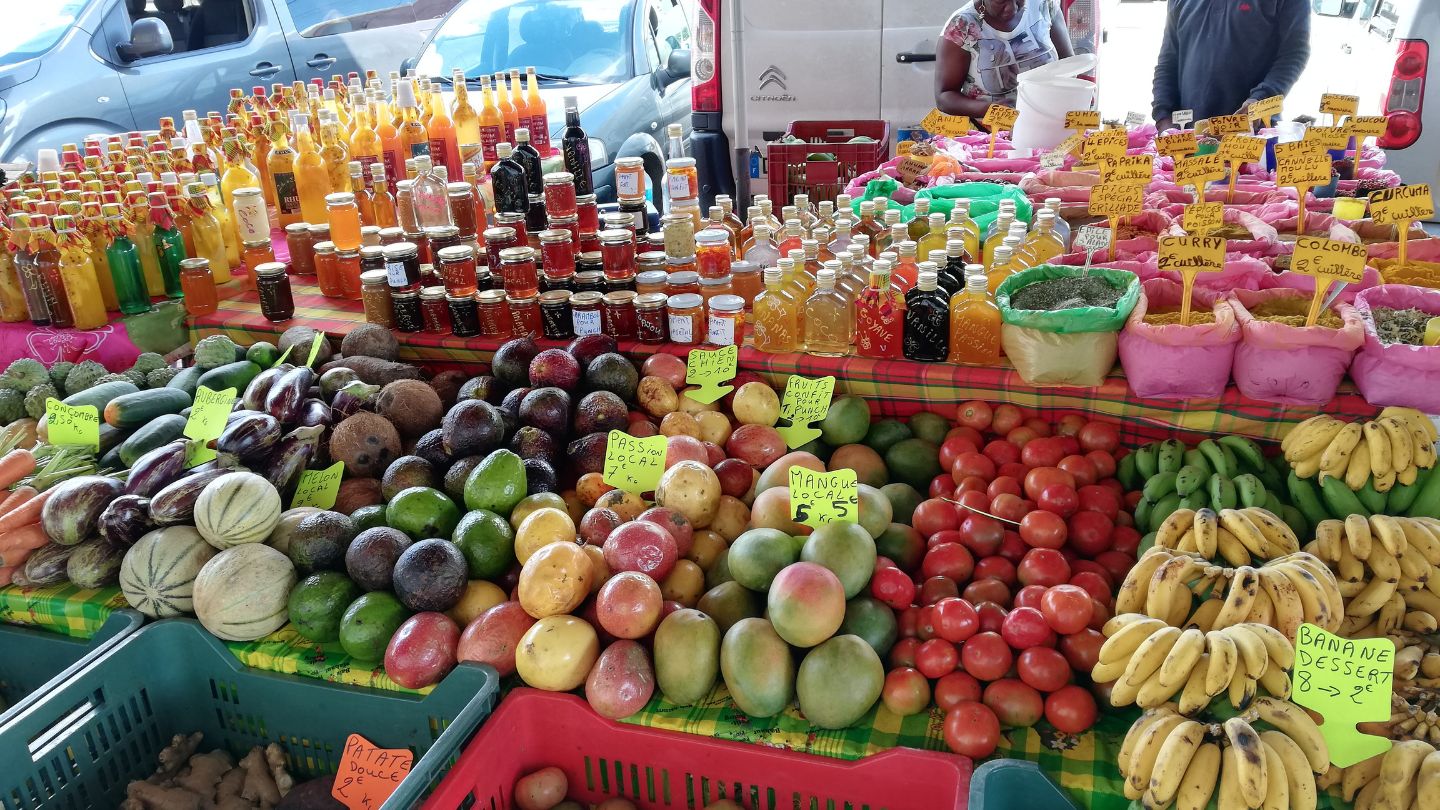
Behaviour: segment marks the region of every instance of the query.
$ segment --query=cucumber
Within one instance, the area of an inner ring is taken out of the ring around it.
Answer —
[[[199,378],[198,386],[203,386],[213,391],[219,391],[230,388],[235,388],[237,397],[243,393],[249,384],[262,370],[260,366],[250,361],[243,360],[217,367],[206,372]]]
[[[193,396],[181,390],[166,388],[148,390],[120,396],[113,400],[104,409],[104,419],[106,423],[116,427],[137,428],[160,416],[174,414],[191,404]]]
[[[127,466],[133,465],[136,460],[145,453],[182,436],[187,420],[183,415],[167,414],[159,417],[140,427],[121,444],[119,450],[120,459]]]
[[[65,405],[76,406],[92,405],[102,412],[112,400],[123,395],[135,393],[141,389],[129,381],[115,381],[96,385],[67,397],[63,401]]]
[[[102,422],[99,431],[99,453],[104,454],[117,447],[127,439],[130,433],[128,429],[114,427]]]
[[[103,454],[100,458],[97,463],[99,469],[104,470],[124,470],[128,466],[120,459],[118,446]]]
[[[193,397],[200,378],[205,371],[192,365],[181,370],[167,383],[166,388],[183,390]]]

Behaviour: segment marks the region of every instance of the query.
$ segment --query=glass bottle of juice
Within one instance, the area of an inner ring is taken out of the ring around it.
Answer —
[[[1055,231],[1055,215],[1047,210],[1042,210],[1037,216],[1036,228],[1029,235],[1025,245],[1025,249],[1034,265],[1046,263],[1065,252],[1065,244]]]
[[[282,229],[290,224],[304,221],[300,201],[295,164],[297,153],[290,145],[288,137],[288,127],[282,120],[273,121],[270,133],[271,147],[267,157],[272,185],[272,194],[275,199],[279,225]]]
[[[958,275],[951,269],[948,252],[941,250],[934,250],[927,256],[927,261],[935,265],[937,269],[937,283],[940,288],[948,297],[959,293],[964,290],[963,271],[963,264],[960,265],[962,275]]]
[[[801,246],[804,256],[804,272],[810,277],[812,285],[821,268],[829,261],[833,261],[835,257],[825,258],[820,255],[820,244],[818,240],[810,239],[803,239]],[[837,267],[837,286],[840,276]]]
[[[108,320],[94,265],[81,237],[74,228],[74,218],[68,215],[59,215],[55,220],[57,230],[58,272],[63,282],[70,306],[74,329],[93,329],[105,325]]]
[[[784,231],[777,248],[783,255],[792,250],[801,248],[801,243],[804,237],[804,230],[799,219],[791,219],[785,222]]]
[[[784,288],[782,270],[778,267],[768,267],[763,271],[765,288],[754,300],[752,316],[754,322],[753,339],[755,349],[769,353],[787,353],[799,350],[799,326],[797,318],[797,302]]]
[[[734,230],[738,234],[744,231],[745,224],[735,212],[733,199],[728,195],[716,195],[715,200],[716,204],[722,208],[726,221]]]
[[[383,144],[371,118],[371,107],[361,94],[351,94],[354,99],[351,131],[349,138],[350,160],[359,162],[362,167],[362,178],[368,182],[368,166],[383,161]]]
[[[767,267],[774,266],[780,257],[779,249],[771,242],[769,226],[764,224],[755,225],[753,242],[743,256],[744,260],[761,267]]]
[[[1002,206],[995,221],[987,232],[982,249],[983,253],[982,263],[988,267],[993,264],[993,257],[995,248],[1001,245],[1009,232],[1009,226],[1014,220],[1014,214]]]
[[[210,200],[206,194],[204,185],[200,183],[193,183],[189,186],[192,226],[192,233],[196,251],[195,258],[207,258],[215,283],[225,283],[231,280],[231,271],[225,248],[222,227],[218,218],[210,206]]]
[[[981,254],[980,238],[977,224],[969,217],[969,201],[964,199],[956,201],[945,229],[945,237],[947,241],[958,237],[963,241],[965,253],[968,262],[979,262]]]
[[[754,228],[760,224],[766,224],[768,236],[775,236],[775,230],[771,229],[769,223],[762,220],[760,207],[756,205],[748,206],[746,220],[739,233],[739,247],[742,254],[754,243]]]
[[[893,284],[903,292],[907,292],[915,286],[918,281],[919,266],[917,260],[917,244],[907,239],[891,245],[898,257],[898,261],[892,266]]]
[[[504,71],[497,71],[493,76],[496,104],[503,122],[501,141],[514,144],[515,140],[514,132],[519,127],[518,114],[512,102]]]
[[[371,179],[371,188],[367,195],[370,207],[373,212],[373,224],[381,228],[395,227],[397,223],[395,201],[386,181],[386,171],[383,164],[375,164],[370,167]]]
[[[852,315],[850,303],[835,289],[836,273],[840,263],[835,262],[819,271],[815,291],[806,299],[804,324],[805,344],[807,353],[819,356],[844,356],[849,353]]]
[[[121,206],[117,204],[107,204],[102,208],[110,238],[105,251],[120,310],[125,316],[151,311],[151,303],[140,261],[140,256],[133,238],[134,224],[125,217]]]
[[[38,266],[31,225],[32,214],[20,212],[12,217],[9,247],[18,271],[20,282],[25,294],[26,308],[33,326],[46,326],[52,324],[45,283]]]
[[[82,215],[75,220],[75,226],[82,249],[87,253],[94,268],[105,311],[118,311],[118,302],[104,249],[108,241],[106,226],[101,213],[101,204],[97,201],[91,200],[84,203]],[[0,276],[0,320],[3,320],[5,287]]]
[[[176,226],[180,231],[187,257],[195,254],[195,249],[191,227],[191,211],[187,201],[181,195],[178,186],[166,183],[165,190],[168,204],[174,217]]]
[[[823,264],[824,262],[834,260],[838,258],[837,254],[829,249],[829,244],[831,240],[831,235],[829,229],[817,225],[812,231],[810,241],[816,242],[818,259]]]
[[[943,361],[948,353],[949,302],[943,292],[939,290],[936,273],[931,269],[920,271],[917,286],[906,294],[903,346],[903,353],[906,358],[919,361]]]
[[[538,151],[532,142],[531,133],[528,127],[521,126],[516,132],[517,142],[514,147],[512,155],[524,168],[526,173],[527,193],[532,197],[541,196],[544,192],[542,159]]]
[[[348,165],[349,179],[349,188],[354,189],[355,200],[360,212],[362,225],[374,225],[374,211],[371,203],[372,197],[368,192],[363,168],[359,161],[351,160]]]
[[[31,247],[43,286],[52,325],[59,328],[69,328],[74,325],[72,311],[64,286],[64,280],[60,273],[60,256],[55,232],[51,229],[49,217],[45,214],[35,214],[31,220]],[[164,193],[156,192],[163,199]]]
[[[323,157],[319,153],[310,134],[307,115],[303,114],[297,116],[297,142],[294,170],[301,212],[302,222],[318,223],[326,221],[325,196],[330,193],[330,176]]]
[[[227,263],[233,267],[238,267],[240,262],[240,244],[230,210],[225,204],[220,183],[214,173],[202,173],[199,180],[206,186],[206,192],[211,210],[219,221],[225,243]]]
[[[826,247],[832,254],[837,256],[844,252],[848,252],[848,247],[852,239],[852,219],[841,219],[834,224],[830,240]]]
[[[995,365],[999,363],[1001,347],[1001,314],[991,297],[984,273],[978,271],[978,266],[973,266],[976,271],[967,277],[965,291],[952,299],[948,362],[962,364]]]
[[[916,199],[913,205],[914,214],[907,226],[908,238],[913,241],[920,242],[924,236],[934,230],[929,221],[930,209],[930,199],[921,197]]]
[[[403,165],[403,160],[429,154],[429,135],[421,119],[421,112],[417,98],[414,79],[405,79],[399,84],[398,101],[400,108],[400,122],[396,129],[399,148],[397,164]]]
[[[151,238],[155,247],[164,287],[164,294],[171,299],[177,299],[184,296],[180,284],[180,262],[187,258],[181,235],[175,224],[173,214],[170,210],[164,193],[157,192],[149,194],[150,218],[152,226]]]
[[[586,195],[594,193],[593,168],[589,137],[581,126],[577,97],[572,95],[564,98],[564,109],[566,126],[561,137],[561,149],[565,170],[573,175],[577,195]]]
[[[1056,235],[1066,247],[1067,251],[1070,243],[1071,227],[1061,214],[1061,200],[1057,196],[1044,199],[1044,210],[1054,215],[1054,231]]]
[[[399,132],[388,112],[388,105],[378,97],[371,101],[368,112],[368,117],[374,127],[381,146],[381,161],[390,184],[389,191],[393,194],[395,181],[401,178],[404,158],[403,147],[400,141]]]
[[[478,114],[478,127],[480,136],[481,152],[486,165],[492,165],[498,158],[496,151],[497,144],[504,141],[504,119],[498,106],[488,77],[482,76],[480,80],[482,96],[482,104]]]
[[[837,281],[837,288],[842,289],[850,300],[855,300],[859,295],[869,284],[869,273],[873,266],[873,261],[869,269],[859,260],[864,251],[856,251],[852,249],[842,252],[838,260],[841,264],[840,276]]]
[[[949,238],[945,244],[945,263],[948,273],[959,281],[959,285],[963,289],[966,267],[974,263],[972,257],[968,254],[965,242],[959,238]]]
[[[398,182],[395,197],[395,204],[397,224],[406,234],[414,235],[422,233],[414,208],[413,187],[414,181],[410,179],[405,179]]]
[[[468,86],[463,71],[458,68],[452,71],[451,85],[454,96],[454,104],[451,115],[460,164],[477,159],[481,153],[479,114],[469,101],[468,94]],[[462,173],[461,165],[456,165],[456,174]]]
[[[529,119],[526,125],[531,131],[531,136],[535,147],[542,157],[548,157],[554,152],[550,140],[550,127],[547,107],[539,91],[535,67],[526,67],[526,105],[529,115]]]
[[[932,213],[928,215],[926,224],[927,228],[923,235],[917,240],[917,255],[927,258],[932,250],[945,250],[946,232],[946,220],[944,215],[940,213]]]
[[[324,161],[328,174],[331,193],[351,191],[348,167],[350,157],[348,145],[340,136],[339,125],[334,119],[329,119],[321,123],[321,147],[319,151]]]
[[[530,122],[530,113],[524,90],[521,83],[521,75],[518,68],[511,68],[508,76],[511,106],[516,110],[516,124],[515,129],[518,134],[518,129],[528,127]]]
[[[153,225],[151,221],[147,197],[143,192],[136,192],[128,197],[128,214],[135,229],[131,236],[135,241],[146,285],[147,293],[152,297],[165,295],[164,280],[160,270],[159,261],[153,238]]]
[[[808,230],[815,226],[817,218],[815,213],[812,209],[811,201],[809,195],[804,193],[794,195],[794,205],[796,209],[797,218],[801,221],[803,227]]]
[[[854,234],[867,237],[871,245],[870,254],[873,258],[879,251],[875,244],[876,237],[883,232],[884,228],[875,218],[875,210],[873,201],[862,201],[860,205],[860,219],[853,229]]]
[[[1004,280],[1014,273],[1013,266],[1012,246],[1002,245],[995,249],[992,266],[984,274],[987,278],[987,289],[993,295]]]
[[[462,175],[458,136],[455,126],[442,101],[438,83],[430,83],[432,97],[435,101],[432,106],[432,116],[426,125],[429,138],[428,152],[437,170],[447,181],[460,182]]]
[[[441,170],[433,167],[427,155],[415,158],[417,173],[412,186],[412,201],[418,226],[421,230],[432,227],[454,225],[449,206],[447,185]]]
[[[861,292],[855,304],[856,321],[855,338],[855,353],[861,357],[882,358],[897,358],[901,355],[905,316],[904,295],[890,285],[890,263],[885,260],[876,260],[871,270],[868,284]]]
[[[787,288],[796,299],[807,301],[814,290],[818,277],[818,273],[808,268],[805,255],[803,249],[789,251],[787,257],[792,261],[792,270],[787,279]]]
[[[4,242],[5,250],[0,250],[0,322],[21,322],[30,318],[24,289],[20,278],[17,260],[18,253],[17,246],[13,240],[13,234],[7,223],[0,217],[0,239]]]

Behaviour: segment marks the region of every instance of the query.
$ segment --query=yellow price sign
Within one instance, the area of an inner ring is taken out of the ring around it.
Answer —
[[[1084,159],[1088,162],[1109,162],[1117,160],[1126,155],[1129,143],[1127,130],[1121,129],[1106,129],[1092,133],[1086,138],[1084,148]]]
[[[216,457],[215,451],[207,446],[208,442],[218,438],[224,430],[236,398],[236,389],[232,387],[221,391],[214,391],[201,385],[196,392],[189,416],[182,434],[193,441],[187,448],[187,467],[206,462]]]
[[[53,397],[46,400],[46,425],[49,444],[57,446],[82,446],[99,450],[99,428],[100,422],[99,409],[94,405],[70,406]]]
[[[946,114],[935,108],[921,120],[921,127],[930,134],[954,137],[967,134],[974,129],[971,120],[968,116],[961,116]]]
[[[1347,148],[1350,137],[1349,131],[1344,127],[1323,127],[1311,126],[1305,132],[1302,140],[1317,143],[1325,150],[1341,150]]]
[[[1257,163],[1264,157],[1266,140],[1262,138],[1239,134],[1229,134],[1222,139],[1219,148],[1219,154],[1223,162],[1230,163]]]
[[[1359,722],[1382,722],[1389,718],[1394,666],[1395,644],[1387,638],[1351,639],[1332,634],[1313,624],[1303,623],[1297,633],[1292,679],[1293,683],[1291,700],[1322,715],[1325,721],[1319,727],[1333,764],[1344,768],[1390,750],[1392,742],[1384,737],[1362,733],[1356,728]]]
[[[700,388],[686,391],[686,396],[702,404],[710,404],[730,393],[734,388],[728,384],[736,375],[738,363],[738,346],[730,345],[716,350],[693,349],[688,355],[686,381],[687,385],[696,385]]]
[[[1099,129],[1101,125],[1100,114],[1098,110],[1075,110],[1066,112],[1064,122],[1064,129]]]
[[[1198,140],[1193,130],[1185,130],[1177,132],[1158,136],[1155,141],[1158,153],[1177,159],[1194,155],[1198,148]]]
[[[1363,280],[1367,250],[1364,244],[1315,237],[1303,236],[1298,238],[1289,270],[1300,274],[1318,277],[1322,276],[1351,283],[1358,283]]]
[[[1325,93],[1321,99],[1320,109],[1321,113],[1339,117],[1355,115],[1358,110],[1359,96],[1341,94]]]
[[[780,416],[791,424],[776,429],[785,439],[788,447],[795,449],[819,437],[821,433],[819,429],[809,427],[812,423],[822,420],[828,412],[835,385],[835,376],[830,376],[814,379],[792,374],[788,381],[782,398]]]
[[[1369,195],[1371,219],[1378,224],[1407,224],[1414,221],[1431,219],[1435,214],[1430,185],[1426,184],[1416,184],[1384,189],[1373,192]]]
[[[994,132],[1012,129],[1019,115],[1018,109],[1000,104],[991,104],[981,121]]]
[[[1277,182],[1278,186],[1302,189],[1326,185],[1330,182],[1332,171],[1332,162],[1328,153],[1320,149],[1313,143],[1301,142],[1276,144],[1275,149]]]
[[[1052,154],[1068,155],[1082,147],[1085,142],[1085,136],[1078,133],[1073,133],[1058,144],[1052,152]]]
[[[1216,236],[1162,236],[1158,241],[1157,269],[1181,274],[1183,288],[1181,314],[1181,324],[1189,326],[1193,290],[1196,274],[1204,272],[1223,272],[1225,263],[1225,238]]]
[[[1152,156],[1143,154],[1131,156],[1127,155],[1106,164],[1103,174],[1106,183],[1138,183],[1147,184],[1154,178],[1154,169]]]
[[[1212,153],[1205,155],[1197,155],[1175,161],[1174,176],[1174,182],[1178,185],[1199,185],[1212,181],[1222,179],[1225,175],[1225,169],[1223,161],[1218,153]]]
[[[915,146],[915,142],[911,140],[903,140],[896,143],[896,152],[897,156],[902,156],[909,155]]]
[[[654,491],[664,471],[667,437],[663,435],[640,438],[618,430],[612,430],[608,435],[602,479],[605,483],[618,489],[637,494]]]
[[[1285,97],[1277,95],[1255,101],[1250,105],[1249,113],[1252,120],[1259,120],[1267,124],[1273,117],[1281,114]]]
[[[788,479],[792,520],[818,529],[829,523],[858,523],[858,477],[853,469],[842,469],[827,473],[814,471],[798,466],[790,467]]]
[[[1345,128],[1357,138],[1374,137],[1381,137],[1387,133],[1389,119],[1385,116],[1353,116],[1346,123]]]
[[[1219,137],[1235,133],[1247,133],[1251,131],[1251,123],[1249,118],[1242,114],[1214,116],[1208,119],[1208,131],[1212,136]]]
[[[1192,235],[1203,235],[1222,224],[1224,207],[1221,202],[1202,202],[1186,206],[1183,213],[1183,224],[1187,232]]]
[[[1144,186],[1131,183],[1114,183],[1108,182],[1092,187],[1089,203],[1089,211],[1092,216],[1121,217],[1140,213],[1143,209]]]
[[[334,506],[344,470],[344,463],[338,461],[323,470],[302,470],[290,508],[306,506],[327,510]]]

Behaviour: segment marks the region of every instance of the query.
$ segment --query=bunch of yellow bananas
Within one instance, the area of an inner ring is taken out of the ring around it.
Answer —
[[[1347,802],[1353,802],[1355,810],[1369,810],[1373,808],[1389,808],[1423,810],[1440,810],[1440,752],[1429,741],[1410,739],[1397,742],[1387,751],[1344,769],[1340,782],[1343,796]]]
[[[1186,552],[1197,552],[1209,559],[1222,558],[1232,566],[1247,565],[1255,558],[1263,561],[1299,551],[1299,541],[1293,530],[1275,514],[1259,506],[1239,509],[1221,509],[1218,513],[1208,508],[1192,509],[1178,509],[1163,520],[1156,532],[1155,546]]]
[[[1391,636],[1402,630],[1417,634],[1435,633],[1440,621],[1440,519],[1380,515],[1352,515],[1343,520],[1325,520],[1316,525],[1316,539],[1304,547],[1333,569],[1345,604],[1345,618],[1339,627],[1341,634],[1351,638]]]
[[[1212,725],[1182,715],[1172,703],[1149,709],[1132,725],[1123,742],[1118,757],[1125,797],[1154,810],[1173,806],[1178,810],[1203,810],[1215,796],[1219,810],[1258,810],[1263,807],[1313,810],[1317,802],[1316,774],[1324,774],[1329,768],[1329,752],[1316,724],[1301,708],[1279,699],[1259,696],[1243,714]],[[1257,733],[1255,722],[1267,723],[1272,729]]]
[[[1420,469],[1433,467],[1437,458],[1435,443],[1439,436],[1433,422],[1421,412],[1412,408],[1388,407],[1374,420],[1363,422],[1343,422],[1327,415],[1313,417],[1298,424],[1288,432],[1281,444],[1283,454],[1299,478],[1310,478],[1319,475],[1322,482],[1327,478],[1342,479],[1351,490],[1360,490],[1368,480],[1373,480],[1374,490],[1384,493],[1397,484],[1414,484]]]

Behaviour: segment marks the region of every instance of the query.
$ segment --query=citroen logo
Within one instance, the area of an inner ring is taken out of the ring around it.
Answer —
[[[763,89],[771,85],[776,85],[783,91],[788,89],[786,82],[788,78],[784,72],[773,64],[761,72],[759,89]]]

